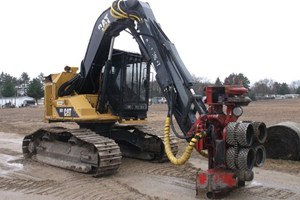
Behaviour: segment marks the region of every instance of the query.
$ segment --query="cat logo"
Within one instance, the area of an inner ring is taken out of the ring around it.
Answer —
[[[64,108],[63,111],[65,117],[70,117],[72,112],[72,108]]]
[[[78,116],[73,107],[59,107],[61,108],[56,108],[58,113],[59,117],[78,117]]]
[[[111,23],[109,17],[108,19],[108,15],[107,13],[101,21],[99,25],[98,24],[98,29],[101,30],[103,31],[101,32],[105,32],[105,30],[109,27],[110,23]]]

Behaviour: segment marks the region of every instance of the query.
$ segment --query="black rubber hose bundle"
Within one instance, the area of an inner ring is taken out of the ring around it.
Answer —
[[[80,75],[78,74],[75,76],[70,80],[64,83],[59,87],[58,92],[58,96],[60,97],[69,95],[77,88],[79,84],[78,84],[80,80]]]

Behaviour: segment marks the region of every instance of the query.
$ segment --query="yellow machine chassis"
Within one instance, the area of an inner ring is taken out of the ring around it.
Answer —
[[[78,68],[76,67],[65,67],[65,71],[61,73],[57,74],[52,74],[46,77],[45,84],[45,112],[44,114],[46,122],[73,122],[96,123],[109,123],[118,122],[124,124],[145,124],[147,120],[123,120],[118,116],[114,115],[108,107],[108,113],[99,113],[96,109],[98,94],[78,94],[74,92],[72,95],[61,97],[58,96],[58,90],[61,85],[66,82],[70,80],[76,76]]]

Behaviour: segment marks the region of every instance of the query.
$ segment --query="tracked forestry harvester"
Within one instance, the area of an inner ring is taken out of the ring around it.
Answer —
[[[174,45],[168,38],[156,20],[148,3],[135,0],[118,0],[113,2],[112,6],[102,13],[95,24],[85,56],[78,72],[76,67],[65,67],[64,72],[47,76],[45,80],[45,121],[50,122],[75,122],[79,125],[79,129],[68,129],[60,127],[48,128],[43,128],[25,137],[23,141],[23,153],[25,158],[80,172],[91,173],[97,176],[116,173],[120,165],[122,156],[162,162],[168,160],[177,165],[184,164],[189,158],[193,149],[208,157],[208,171],[199,171],[197,175],[197,194],[204,190],[210,198],[221,192],[241,185],[253,179],[253,165],[260,166],[264,163],[265,153],[263,145],[266,134],[265,123],[252,121],[240,122],[236,120],[243,114],[242,106],[247,106],[251,100],[246,96],[247,90],[241,86],[206,86],[206,100],[193,91],[193,79],[181,59]],[[148,108],[150,73],[151,64],[156,72],[156,79],[164,94],[168,105],[168,110],[164,133],[160,133],[145,125]],[[114,41],[122,31],[126,31],[133,36],[139,47],[140,54],[114,49]],[[170,128],[178,138],[188,141],[188,146],[183,155],[179,158],[174,157],[178,151],[177,142],[170,134]],[[177,133],[173,125],[173,119],[177,121],[181,134]]]

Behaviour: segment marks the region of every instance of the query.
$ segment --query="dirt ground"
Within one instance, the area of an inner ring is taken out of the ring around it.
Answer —
[[[21,146],[23,137],[41,127],[61,125],[70,128],[77,128],[76,124],[71,123],[47,124],[43,122],[43,107],[38,108],[0,109],[0,199],[72,199],[196,199],[195,192],[195,175],[198,168],[207,169],[207,160],[194,152],[189,162],[183,166],[175,166],[169,163],[154,163],[126,158],[122,158],[122,164],[118,173],[113,175],[94,179],[91,175],[82,174],[22,159]],[[300,162],[267,159],[264,167],[254,169],[255,179],[242,188],[235,190],[226,198],[231,199],[300,199]],[[268,126],[285,121],[292,121],[300,123],[300,99],[289,99],[285,100],[273,100],[252,102],[249,106],[244,108],[244,114],[240,120],[247,120],[264,121]],[[148,114],[149,125],[162,131],[167,110],[166,105],[151,105]],[[181,151],[186,145],[185,141],[179,142]]]

